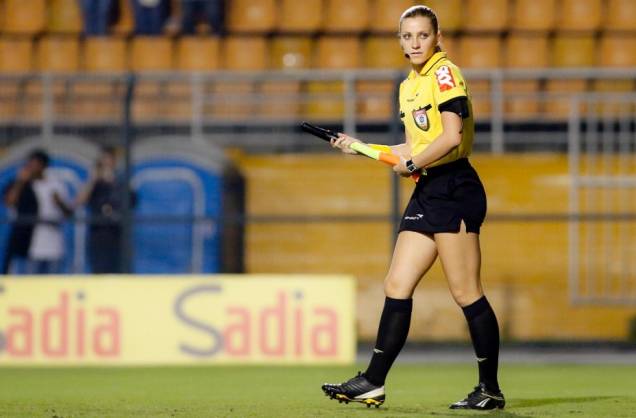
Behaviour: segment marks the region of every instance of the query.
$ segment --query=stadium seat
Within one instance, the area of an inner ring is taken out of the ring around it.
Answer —
[[[502,63],[501,42],[498,35],[484,35],[480,36],[466,35],[461,38],[459,42],[459,55],[461,59],[459,63],[463,68],[495,68],[500,67]]]
[[[592,35],[583,34],[579,35],[561,35],[554,38],[552,47],[551,62],[552,66],[557,67],[591,67],[595,65],[596,46],[595,39]]]
[[[607,34],[600,39],[599,63],[602,67],[611,68],[632,68],[636,67],[636,56],[634,52],[636,49],[636,35],[611,34]],[[633,78],[626,80],[617,79],[605,80],[596,80],[594,84],[594,89],[598,91],[630,92],[634,91],[635,83]]]
[[[35,34],[44,30],[46,25],[46,4],[45,0],[4,0],[4,23],[3,32],[13,34]]]
[[[369,0],[325,0],[325,11],[323,28],[326,33],[354,33],[361,32],[367,29],[369,22]]]
[[[459,38],[455,36],[450,34],[442,33],[442,37],[441,44],[443,51],[446,52],[448,58],[454,62],[459,62],[455,59],[460,58],[458,50],[459,48]]]
[[[308,37],[298,36],[277,36],[271,40],[270,68],[277,69],[295,69],[310,68],[311,64],[311,55],[313,48],[312,40]]]
[[[352,36],[324,36],[318,39],[318,44],[313,57],[314,67],[322,69],[336,69],[340,70],[358,68],[361,64],[361,50],[359,38]],[[344,110],[343,93],[343,83],[339,81],[327,81],[323,82],[309,82],[306,87],[309,95],[305,110],[307,116],[318,119],[326,119],[330,120],[342,118]]]
[[[497,68],[502,65],[501,56],[501,42],[498,35],[492,35],[472,36],[466,35],[461,38],[459,42],[459,57],[461,57],[459,64],[462,68],[469,69]],[[468,85],[472,95],[473,108],[476,116],[479,119],[488,117],[491,111],[490,90],[490,82],[487,80],[472,80],[468,79]]]
[[[210,37],[193,37],[183,37],[177,40],[176,45],[176,66],[179,70],[186,71],[211,71],[220,68],[220,42],[218,38]]]
[[[313,62],[315,68],[330,69],[350,69],[360,67],[361,61],[361,53],[360,42],[358,38],[354,36],[323,36],[318,39],[318,43]]]
[[[551,60],[552,67],[562,68],[585,67],[592,67],[597,64],[595,59],[596,51],[595,38],[591,35],[582,34],[580,35],[561,35],[556,37],[553,41]],[[566,80],[548,80],[546,84],[546,89],[550,96],[546,103],[545,109],[547,118],[564,120],[569,115],[571,102],[570,101],[572,94],[585,91],[588,87],[587,80],[579,79],[568,79]]]
[[[131,40],[129,60],[132,71],[167,71],[173,68],[173,50],[172,39],[165,37],[137,36]]]
[[[529,34],[525,32],[521,34],[512,32],[505,40],[504,66],[511,69],[520,68],[546,68],[549,62],[548,38],[542,34]],[[526,119],[537,116],[540,108],[537,96],[540,88],[538,80],[504,80],[505,108],[507,118]]]
[[[386,121],[391,115],[395,98],[393,95],[393,81],[388,81],[363,80],[358,82],[356,88],[358,95],[357,111],[360,118],[365,121],[375,121],[379,120]],[[395,36],[386,36],[376,35],[368,37],[365,41],[363,49],[364,65],[367,68],[382,69],[398,69],[405,70],[410,67],[408,61],[404,56],[400,49],[398,41]]]
[[[510,27],[520,31],[526,30],[533,31],[548,31],[554,29],[555,17],[555,9],[556,0],[517,0],[512,3],[511,23]]]
[[[404,69],[409,66],[408,61],[401,50],[398,39],[394,36],[388,36],[374,35],[366,38],[364,42],[363,53],[363,63],[365,68],[388,69]]]
[[[52,35],[41,38],[37,44],[37,67],[40,71],[63,72],[72,72],[80,70],[79,60],[80,56],[80,46],[79,39],[74,36],[58,36]]]
[[[504,44],[505,46],[504,63],[506,68],[546,68],[549,64],[549,42],[547,37],[543,34],[511,33],[505,40]]]
[[[443,33],[448,32],[453,32],[461,30],[464,19],[464,15],[463,11],[464,3],[460,0],[426,0],[426,5],[433,9],[438,17],[439,28]]]
[[[506,29],[508,24],[508,0],[467,0],[463,8],[464,14],[464,20],[463,29],[476,32],[498,32]]]
[[[118,1],[119,14],[119,18],[116,24],[112,28],[113,33],[119,35],[128,35],[132,33],[134,29],[134,16],[130,0],[115,0]]]
[[[214,94],[212,96],[215,101],[211,106],[211,111],[215,116],[223,119],[242,120],[252,120],[258,107],[253,97],[257,90],[257,84],[251,81],[233,81],[218,83],[211,87]],[[260,36],[230,36],[225,39],[222,50],[224,69],[235,71],[262,71],[267,69],[268,63],[268,51],[266,38]],[[249,50],[249,54],[244,53]]]
[[[558,2],[557,15],[557,29],[564,31],[570,30],[575,31],[593,31],[599,29],[603,15],[602,4],[601,0],[562,0]]]
[[[414,5],[414,0],[375,0],[371,5],[370,16],[371,14],[369,28],[371,32],[380,33],[388,33],[395,34],[398,30],[399,19],[402,13],[408,8]]]
[[[276,16],[276,0],[233,0],[228,2],[227,19],[226,25],[230,32],[237,33],[264,33],[272,31],[275,27],[277,19]]]
[[[279,7],[279,19],[277,25],[277,30],[281,32],[302,33],[312,33],[317,31],[322,27],[323,19],[322,0],[305,0],[301,2],[297,0],[281,0]]]
[[[607,34],[600,39],[600,55],[599,64],[604,67],[636,67],[636,34],[624,35],[611,35]]]
[[[5,36],[0,38],[0,73],[21,73],[33,70],[33,45],[30,38],[22,37],[15,38]]]
[[[378,121],[385,122],[389,120],[393,116],[394,102],[397,98],[394,93],[394,82],[388,81],[362,80],[357,83],[356,88],[358,96],[357,107],[358,118],[362,121],[367,122],[374,122]]]
[[[270,119],[287,119],[297,116],[300,110],[299,101],[300,103],[301,81],[286,81],[272,81],[264,82],[261,86],[263,102],[259,104],[259,114]],[[271,41],[270,68],[277,70],[290,69],[288,70],[311,68],[311,54],[313,50],[313,43],[311,38],[303,36],[278,36]]]
[[[81,34],[83,27],[83,20],[79,1],[59,0],[49,0],[47,31],[52,33],[75,34]]]
[[[259,36],[231,36],[226,38],[223,44],[222,51],[224,67],[229,70],[263,70],[267,68],[267,61],[268,55],[266,38]]]
[[[606,0],[606,18],[603,26],[606,31],[633,31],[636,26],[636,1],[630,0]]]
[[[173,69],[173,52],[172,39],[165,37],[137,36],[131,40],[129,60],[131,69],[138,72],[159,71],[165,71]],[[160,98],[164,97],[167,83],[155,80],[144,80],[143,76],[136,81],[135,94],[136,100],[133,101],[133,118],[137,121],[156,121],[161,120],[167,104]]]
[[[128,68],[127,61],[127,45],[125,39],[118,37],[91,37],[84,40],[83,51],[83,69],[90,72],[112,72],[123,71]]]

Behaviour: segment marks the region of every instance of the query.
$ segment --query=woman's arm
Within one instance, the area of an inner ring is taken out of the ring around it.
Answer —
[[[424,168],[445,156],[455,148],[460,145],[462,138],[462,120],[460,116],[453,112],[446,111],[441,113],[443,131],[424,151],[412,157],[412,161],[417,167]],[[406,168],[405,159],[399,164],[394,167],[394,172],[407,177],[411,175]]]

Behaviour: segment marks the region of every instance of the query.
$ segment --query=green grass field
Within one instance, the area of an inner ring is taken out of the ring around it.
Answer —
[[[508,404],[504,411],[487,412],[449,411],[447,405],[463,396],[471,389],[475,379],[475,369],[469,364],[425,364],[420,365],[400,365],[394,368],[387,386],[387,402],[379,409],[367,408],[360,404],[340,404],[321,395],[320,384],[324,381],[337,381],[351,376],[357,369],[353,367],[229,367],[119,368],[54,368],[48,369],[0,368],[0,417],[41,417],[56,418],[87,417],[280,417],[464,417],[468,416],[523,417],[636,417],[636,365],[502,365],[501,382]]]

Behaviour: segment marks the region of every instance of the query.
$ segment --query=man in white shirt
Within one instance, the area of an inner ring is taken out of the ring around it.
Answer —
[[[43,150],[35,150],[29,156],[25,164],[19,172],[17,178],[8,188],[5,193],[5,203],[16,211],[16,220],[11,232],[5,264],[5,271],[14,273],[19,272],[12,268],[12,258],[22,258],[26,256],[27,260],[25,272],[29,274],[53,274],[61,272],[61,263],[64,253],[64,242],[62,228],[62,223],[65,217],[71,215],[72,210],[67,203],[68,199],[67,192],[64,184],[48,172],[49,157]]]

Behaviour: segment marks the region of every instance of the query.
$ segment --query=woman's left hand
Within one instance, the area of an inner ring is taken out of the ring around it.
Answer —
[[[393,171],[403,177],[409,177],[412,175],[411,174],[406,167],[406,160],[402,157],[400,157],[400,162],[394,166],[393,167]]]

